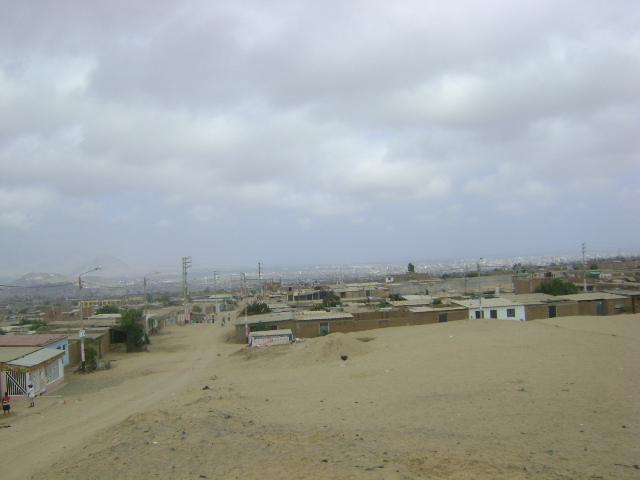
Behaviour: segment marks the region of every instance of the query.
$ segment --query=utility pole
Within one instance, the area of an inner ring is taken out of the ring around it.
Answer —
[[[182,266],[183,288],[183,298],[184,306],[185,322],[186,320],[188,311],[187,307],[188,301],[187,275],[187,269],[192,267],[191,260],[191,256],[187,257],[182,257]]]
[[[144,306],[144,314],[143,316],[145,324],[144,329],[145,327],[145,333],[148,333],[148,327],[147,310],[148,306],[147,291],[147,277],[153,275],[159,274],[162,273],[158,271],[153,273],[147,274],[143,277],[143,284]]]
[[[481,285],[480,266],[480,261],[484,258],[480,258],[477,263],[477,268],[478,286],[479,304],[480,310],[482,307],[482,302]]]
[[[583,290],[585,294],[587,291],[587,275],[586,254],[586,244],[584,241],[582,244],[583,268]]]
[[[259,261],[258,266],[258,294],[262,297],[261,275],[261,264]],[[260,300],[261,302],[261,299]]]
[[[219,312],[218,311],[218,305],[217,286],[217,281],[218,271],[214,271],[214,296],[215,302],[214,313],[216,316]]]
[[[86,374],[86,367],[85,352],[84,343],[85,333],[83,321],[83,292],[82,275],[101,269],[101,267],[97,267],[93,269],[82,273],[78,276],[79,298],[80,327],[79,333],[80,341],[81,365],[82,374]]]
[[[247,294],[246,280],[246,276],[244,272],[242,273],[244,289],[245,307],[245,332],[248,342],[249,332],[250,334],[250,329],[248,325],[248,303],[249,305]]]

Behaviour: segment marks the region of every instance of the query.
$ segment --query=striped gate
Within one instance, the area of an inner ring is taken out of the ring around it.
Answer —
[[[6,384],[7,391],[10,396],[14,395],[27,395],[27,373],[23,372],[5,371],[6,375]]]

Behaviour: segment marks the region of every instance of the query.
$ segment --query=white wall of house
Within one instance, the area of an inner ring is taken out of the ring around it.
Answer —
[[[494,318],[502,320],[508,320],[525,321],[526,319],[525,309],[524,305],[511,305],[507,306],[492,306],[472,308],[469,309],[469,319],[486,318]]]

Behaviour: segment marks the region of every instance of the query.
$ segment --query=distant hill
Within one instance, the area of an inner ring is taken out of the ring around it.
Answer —
[[[135,276],[137,273],[133,267],[112,255],[107,253],[104,253],[97,256],[93,259],[77,267],[74,273],[76,276],[81,273],[91,270],[97,267],[101,267],[101,269],[91,273],[91,275],[112,278],[122,278]]]
[[[32,272],[12,282],[15,286],[26,286],[24,287],[43,285],[51,285],[67,283],[73,283],[74,281],[73,277],[52,273],[40,273]]]

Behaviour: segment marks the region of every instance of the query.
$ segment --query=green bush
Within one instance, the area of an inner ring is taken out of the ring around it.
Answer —
[[[556,278],[549,281],[543,283],[534,289],[533,293],[542,293],[557,296],[567,295],[574,294],[578,293],[578,288],[574,283],[567,281],[566,282],[558,278]]]
[[[308,309],[311,311],[329,311],[325,306],[321,304],[316,304],[318,305],[314,305]]]
[[[95,313],[96,315],[101,314],[115,314],[120,313],[120,311],[118,307],[114,305],[104,305],[96,309]]]
[[[244,314],[246,309],[246,313],[248,316],[255,315],[265,314],[271,312],[271,310],[267,304],[263,302],[258,302],[250,304],[249,303],[241,313]]]
[[[269,331],[273,329],[266,324],[260,321],[259,323],[250,325],[250,329],[252,332]]]
[[[93,338],[86,337],[84,340],[85,346],[85,359],[86,367],[87,371],[93,371],[97,369],[98,363],[98,350],[95,348],[98,346],[98,342]]]

